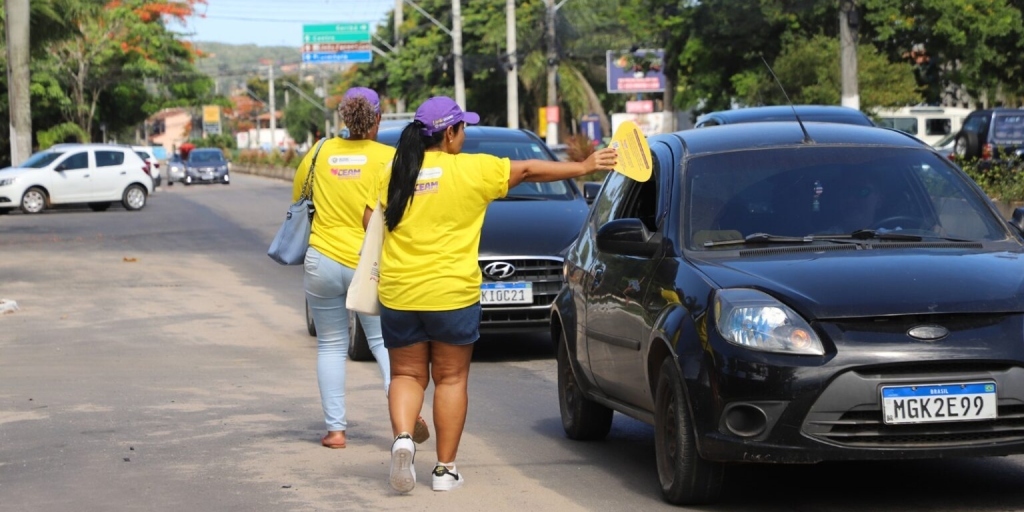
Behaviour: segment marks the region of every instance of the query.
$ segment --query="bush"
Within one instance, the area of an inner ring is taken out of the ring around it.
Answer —
[[[960,166],[983,190],[990,198],[1008,201],[1024,201],[1024,162],[1019,157],[1013,156],[1007,160],[999,162],[974,160],[957,162]]]

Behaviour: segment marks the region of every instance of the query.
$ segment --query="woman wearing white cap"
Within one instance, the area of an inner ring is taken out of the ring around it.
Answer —
[[[382,252],[379,290],[383,339],[390,355],[392,382],[388,398],[394,438],[389,482],[396,491],[409,492],[415,487],[414,444],[411,438],[430,379],[435,385],[433,407],[438,460],[432,472],[432,489],[438,492],[460,488],[465,479],[456,471],[455,460],[467,413],[467,383],[473,344],[479,338],[481,274],[478,265],[478,247],[486,206],[522,181],[543,182],[572,178],[615,166],[617,153],[611,149],[599,150],[583,162],[555,162],[543,160],[514,161],[489,155],[460,153],[466,136],[463,126],[480,122],[477,113],[463,111],[450,97],[432,97],[418,107],[414,120],[402,133],[391,170],[386,169],[379,184],[387,229]]]
[[[293,201],[297,200],[305,183],[311,161],[315,158],[313,182],[314,217],[304,265],[304,288],[317,333],[317,375],[327,432],[321,440],[322,445],[329,448],[346,448],[345,369],[349,344],[349,313],[345,305],[348,288],[358,261],[358,255],[365,232],[364,223],[366,197],[375,191],[380,174],[391,162],[394,152],[391,147],[375,141],[381,117],[378,95],[370,88],[356,87],[348,90],[339,106],[341,117],[350,132],[348,139],[337,137],[327,139],[308,153],[299,165],[293,183]],[[389,358],[382,341],[379,317],[359,314],[359,319],[380,369],[386,393],[390,382]],[[416,430],[419,443],[430,435],[422,422]]]

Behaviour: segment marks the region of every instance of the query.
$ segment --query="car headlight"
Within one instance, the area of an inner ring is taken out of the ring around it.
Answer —
[[[5,186],[11,185],[15,182],[17,178],[13,177],[11,178],[0,179],[0,187]]]
[[[218,168],[218,172],[228,172],[229,168],[227,165],[223,165]]]
[[[715,322],[719,333],[729,342],[742,347],[761,351],[792,354],[823,355],[824,351],[822,343],[806,321],[790,308],[765,293],[750,289],[727,289],[716,292],[714,307]]]

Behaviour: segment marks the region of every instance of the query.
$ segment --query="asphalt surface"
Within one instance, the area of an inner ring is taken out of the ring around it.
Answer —
[[[431,493],[428,473],[435,460],[433,439],[421,446],[417,457],[418,487],[409,495],[395,495],[386,483],[391,436],[381,380],[374,363],[348,363],[348,448],[338,451],[319,447],[323,426],[315,377],[315,340],[305,333],[300,267],[279,266],[264,254],[288,204],[289,183],[236,174],[232,184],[161,188],[143,211],[62,209],[38,215],[0,215],[0,298],[18,302],[19,310],[0,314],[0,511],[80,511],[193,510],[213,511],[402,510],[679,510],[660,501],[651,427],[617,414],[608,440],[581,444],[564,438],[558,414],[555,363],[545,336],[485,337],[477,346],[471,372],[469,416],[457,463],[468,483],[452,493]],[[1024,457],[998,459],[838,463],[803,466],[754,465],[730,467],[721,503],[698,510],[816,510],[985,511],[1024,510]],[[431,424],[429,400],[423,413]]]

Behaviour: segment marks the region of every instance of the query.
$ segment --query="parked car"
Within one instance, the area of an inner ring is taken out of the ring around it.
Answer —
[[[727,463],[813,463],[825,461],[996,456],[1024,453],[1024,240],[1024,208],[1016,209],[1010,222],[1004,221],[980,188],[957,166],[907,134],[881,128],[815,123],[778,122],[758,125],[741,124],[658,135],[649,139],[655,170],[649,182],[639,183],[614,172],[608,175],[577,240],[565,255],[565,285],[553,305],[552,334],[557,344],[558,397],[563,428],[571,439],[598,440],[608,435],[614,410],[654,426],[655,462],[664,499],[675,504],[711,503],[721,492]],[[866,209],[874,216],[843,232],[832,228]]]
[[[548,183],[522,183],[511,189],[505,198],[492,202],[488,208],[482,230],[479,252],[479,263],[483,279],[481,294],[482,310],[481,333],[514,332],[545,332],[549,331],[550,305],[563,284],[561,270],[565,251],[576,237],[588,210],[587,202],[573,179]],[[544,141],[530,131],[494,127],[468,126],[462,152],[467,153],[486,153],[515,160],[532,159],[557,160]],[[354,315],[350,320],[351,340],[349,356],[356,361],[372,359],[365,336]],[[401,129],[382,129],[378,135],[378,142],[396,146]],[[503,297],[495,291],[510,285],[522,287],[526,292],[517,298]],[[311,335],[315,335],[315,327],[307,309],[307,327]]]
[[[786,121],[794,121],[794,109],[803,122],[823,122],[873,126],[873,121],[861,111],[847,107],[818,105],[801,105],[787,106],[769,106],[751,107],[712,112],[698,117],[694,127],[699,128],[729,124],[757,122]]]
[[[151,177],[153,181],[153,188],[161,187],[162,181],[161,164],[154,151],[151,146],[131,146],[131,148],[146,164],[145,170]]]
[[[1020,156],[1024,153],[1024,109],[996,108],[973,111],[968,117],[956,137],[954,152],[958,159],[965,160],[977,159],[987,163],[1007,158],[1013,155]]]
[[[222,183],[226,185],[230,184],[230,175],[229,162],[225,159],[223,151],[217,148],[197,148],[190,151],[184,163],[185,168],[184,185],[190,185],[196,183]]]
[[[145,162],[128,147],[116,145],[88,144],[61,144],[35,154],[17,166],[0,169],[0,213],[7,213],[16,207],[27,213],[38,213],[54,205],[87,203],[93,211],[104,211],[115,201],[120,201],[127,210],[138,210],[143,208],[152,189],[152,179],[144,172]]]
[[[957,133],[971,110],[966,108],[933,106],[915,106],[895,109],[881,109],[876,112],[877,125],[902,131],[912,135],[928,144],[933,145],[943,138]]]
[[[173,154],[168,158],[167,165],[167,185],[172,187],[175,182],[184,182],[185,176],[185,163],[178,154]]]
[[[951,133],[932,144],[932,147],[942,155],[952,160],[955,159],[955,145],[956,133]]]

